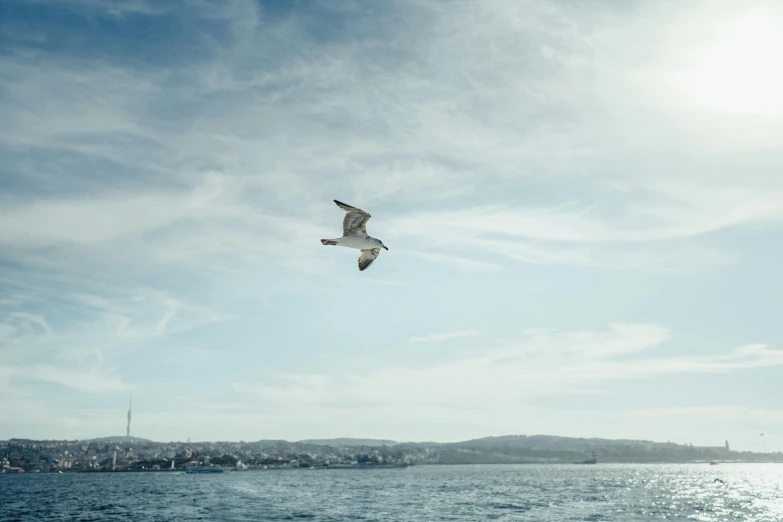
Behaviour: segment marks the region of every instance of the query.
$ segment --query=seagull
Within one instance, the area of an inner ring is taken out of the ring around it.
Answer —
[[[337,205],[346,212],[343,222],[343,237],[335,239],[321,239],[322,245],[328,245],[341,246],[360,250],[361,254],[358,261],[359,270],[363,271],[371,265],[379,255],[381,248],[389,250],[381,241],[368,235],[366,231],[366,223],[372,217],[369,213],[365,211],[338,201],[334,200]]]

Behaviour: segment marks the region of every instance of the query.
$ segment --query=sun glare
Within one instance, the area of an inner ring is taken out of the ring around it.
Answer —
[[[716,111],[745,114],[783,115],[783,31],[780,30],[783,10],[758,10],[749,12],[726,25],[727,30],[719,39],[699,53],[700,60],[691,68],[678,74],[675,80],[679,89],[693,106]]]

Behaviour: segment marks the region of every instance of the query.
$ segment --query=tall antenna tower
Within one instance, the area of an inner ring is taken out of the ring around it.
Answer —
[[[127,420],[126,437],[130,437],[131,414],[132,398],[132,394],[129,399],[129,409],[127,413]]]

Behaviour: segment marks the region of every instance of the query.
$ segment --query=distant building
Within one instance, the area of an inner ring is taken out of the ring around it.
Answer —
[[[127,422],[126,433],[126,437],[130,437],[131,414],[132,398],[131,396],[129,399],[129,409],[127,413]]]

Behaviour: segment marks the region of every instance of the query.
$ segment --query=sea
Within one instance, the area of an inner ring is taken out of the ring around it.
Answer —
[[[727,464],[644,465],[600,464],[590,465],[491,465],[417,466],[401,469],[334,469],[235,471],[219,474],[186,474],[182,472],[57,473],[0,474],[0,521],[273,521],[292,520],[321,521],[520,521],[556,522],[573,521],[728,521],[783,522],[783,464]]]

